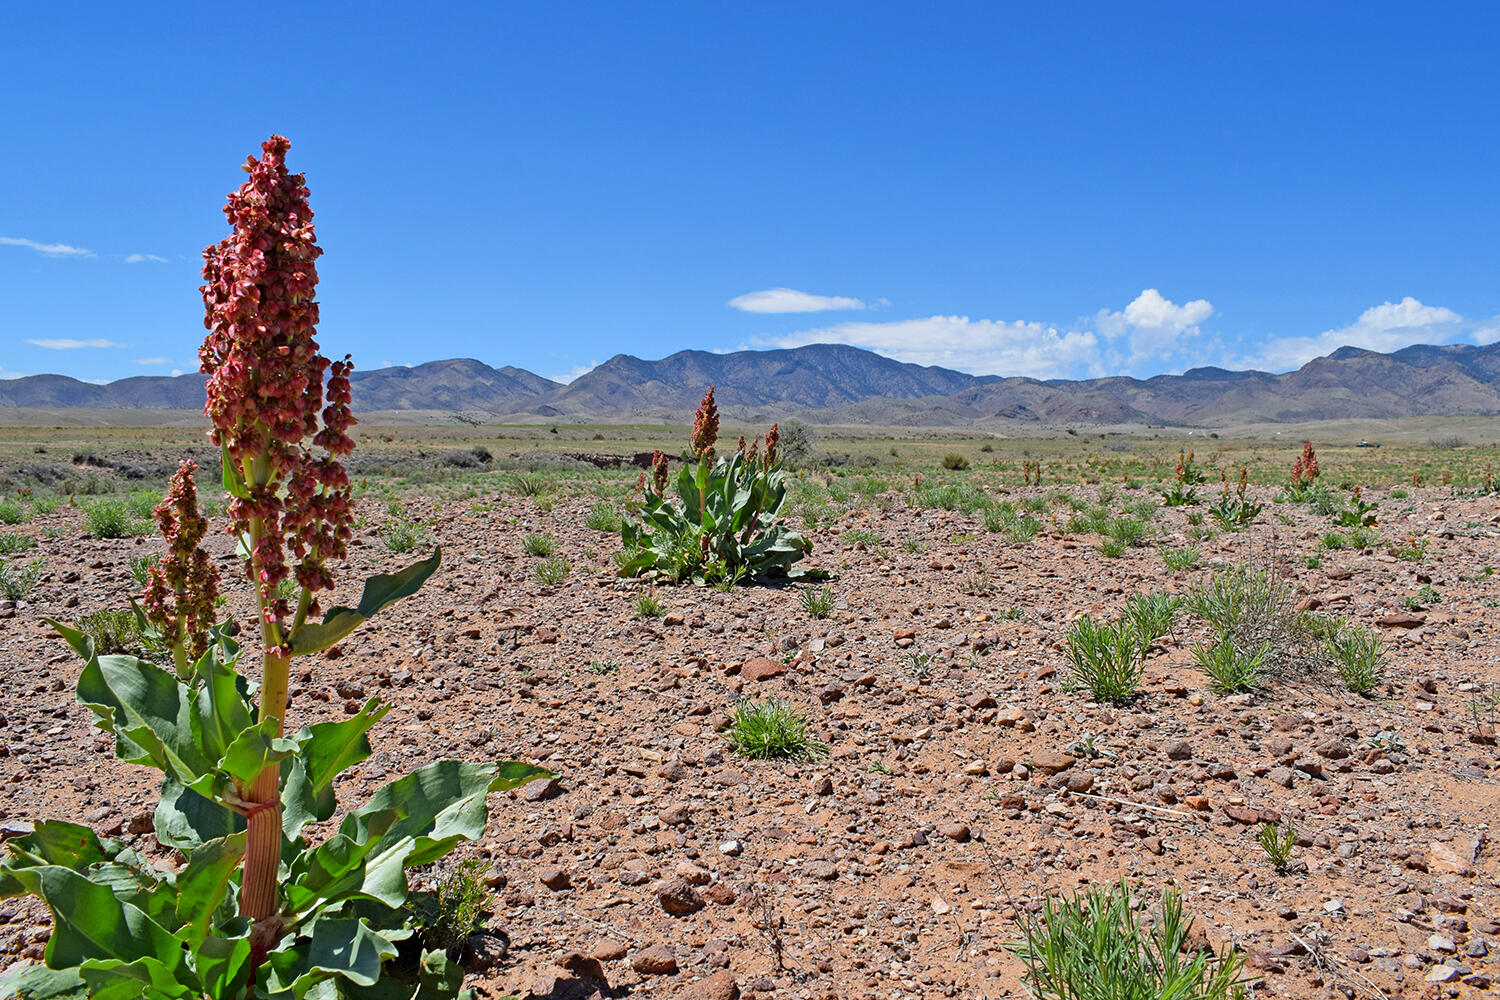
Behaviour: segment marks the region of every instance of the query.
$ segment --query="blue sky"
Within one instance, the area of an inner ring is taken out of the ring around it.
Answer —
[[[271,23],[243,4],[25,5],[7,14],[0,218],[0,377],[51,371],[94,380],[192,369],[201,335],[200,250],[224,235],[223,196],[243,178],[237,166],[273,131],[292,138],[291,167],[307,172],[321,243],[322,346],[366,369],[463,355],[565,378],[622,351],[653,359],[684,348],[719,350],[836,341],[971,371],[1056,377],[1173,371],[1204,364],[1285,370],[1347,342],[1384,350],[1416,342],[1494,342],[1500,331],[1500,70],[1497,5],[863,3],[653,4],[304,4]]]

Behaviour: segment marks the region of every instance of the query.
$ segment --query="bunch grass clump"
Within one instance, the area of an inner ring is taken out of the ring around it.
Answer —
[[[1077,621],[1067,635],[1066,642],[1072,680],[1088,689],[1093,700],[1100,703],[1121,704],[1129,702],[1137,696],[1144,671],[1144,662],[1149,643],[1128,619],[1106,624],[1086,615]]]
[[[1383,680],[1385,651],[1380,636],[1367,627],[1346,623],[1326,638],[1325,648],[1344,686],[1352,693],[1366,695],[1372,692]]]
[[[825,586],[820,589],[807,588],[801,591],[799,600],[803,610],[811,617],[818,619],[825,619],[831,614],[836,605],[836,596],[831,586]]]
[[[38,558],[19,565],[12,561],[0,560],[0,598],[13,601],[20,601],[28,598],[39,581],[45,567],[45,561]]]
[[[105,498],[95,502],[86,509],[87,533],[95,539],[113,539],[131,537],[144,533],[147,527],[145,522],[134,514],[129,503],[125,500]]]
[[[1062,898],[1049,896],[1040,915],[1020,919],[1021,939],[1008,946],[1025,965],[1024,981],[1035,1000],[1234,1000],[1244,995],[1243,957],[1226,945],[1216,956],[1187,946],[1194,921],[1184,914],[1180,894],[1174,889],[1166,890],[1154,923],[1147,927],[1131,885],[1123,881],[1114,887],[1087,889]]]
[[[744,757],[756,760],[804,761],[819,758],[827,753],[828,747],[811,737],[806,716],[796,708],[782,701],[773,699],[742,701],[728,711],[729,726],[726,735],[734,751]]]

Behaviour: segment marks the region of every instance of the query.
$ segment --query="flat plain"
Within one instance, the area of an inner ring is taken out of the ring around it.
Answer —
[[[491,949],[471,965],[484,996],[729,996],[824,997],[1021,997],[1016,924],[1051,895],[1129,878],[1149,902],[1178,887],[1206,948],[1238,947],[1264,994],[1289,997],[1426,996],[1485,988],[1500,944],[1496,723],[1500,713],[1500,510],[1493,473],[1500,464],[1494,421],[1458,420],[1222,429],[1063,429],[1012,437],[914,429],[822,428],[794,477],[783,517],[814,542],[806,564],[828,578],[714,589],[619,578],[617,522],[634,508],[638,453],[682,448],[684,427],[420,424],[367,421],[354,460],[360,520],[348,580],[443,547],[444,570],[417,596],[295,675],[290,726],[344,716],[373,694],[394,705],[391,722],[340,798],[355,803],[391,776],[439,757],[514,758],[544,764],[559,776],[495,801],[487,837],[467,849],[489,872]],[[60,421],[0,426],[0,534],[6,579],[31,578],[0,601],[1,824],[47,816],[88,823],[173,866],[151,835],[152,773],[117,762],[73,694],[80,664],[45,621],[126,608],[136,587],[131,566],[161,545],[142,523],[181,457],[216,467],[199,425],[178,413],[132,427]],[[1237,573],[1259,579],[1297,625],[1281,665],[1239,692],[1214,684],[1199,660],[1215,634],[1202,596]],[[1140,595],[1184,598],[1146,651],[1138,693],[1113,704],[1093,697],[1070,656],[1079,621],[1116,622]],[[743,759],[725,736],[738,707],[771,699],[803,715],[821,752],[785,762]],[[1350,625],[1380,640],[1370,688],[1359,694],[1316,646]],[[0,906],[0,956],[37,959],[50,927],[39,903]],[[1291,500],[1284,485],[1307,435],[1322,465],[1320,498]],[[254,618],[227,534],[210,538],[236,620]],[[1188,450],[1204,477],[1194,503],[1164,506]],[[1214,504],[1237,497],[1241,467],[1253,513],[1243,525],[1214,517]],[[123,537],[101,538],[91,514],[108,503],[124,511]],[[1257,839],[1266,827],[1291,834],[1290,855],[1278,866]]]

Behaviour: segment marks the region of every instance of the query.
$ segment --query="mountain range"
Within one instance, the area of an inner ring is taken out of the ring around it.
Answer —
[[[906,364],[857,347],[821,344],[790,349],[725,353],[682,351],[655,362],[620,354],[565,385],[514,367],[495,368],[471,358],[354,372],[353,393],[357,411],[417,411],[513,420],[676,422],[691,413],[708,384],[717,386],[716,398],[728,417],[756,421],[796,415],[810,422],[877,425],[982,426],[1012,423],[1212,426],[1244,421],[1283,422],[1349,418],[1500,414],[1500,345],[1416,345],[1387,354],[1347,346],[1285,374],[1197,367],[1180,375],[1063,380],[971,375],[950,369]],[[198,410],[202,407],[204,375],[190,374],[173,377],[133,377],[99,385],[53,374],[0,381],[0,407],[71,407]]]

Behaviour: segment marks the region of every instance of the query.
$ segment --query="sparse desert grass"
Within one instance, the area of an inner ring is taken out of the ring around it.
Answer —
[[[1291,824],[1263,823],[1257,833],[1257,841],[1275,870],[1282,872],[1288,868],[1296,842],[1296,834]]]
[[[1194,650],[1199,669],[1209,678],[1210,689],[1222,695],[1252,691],[1261,687],[1266,673],[1265,661],[1270,651],[1270,643],[1264,643],[1255,651],[1243,651],[1229,635],[1221,635],[1215,640]]]
[[[1127,621],[1104,624],[1085,614],[1075,623],[1067,635],[1066,644],[1072,680],[1089,691],[1093,700],[1100,703],[1123,704],[1137,696],[1143,673],[1147,644],[1133,625]]]
[[[1372,629],[1352,624],[1345,624],[1326,640],[1326,649],[1345,687],[1352,693],[1364,695],[1373,691],[1383,679],[1384,646],[1381,639]]]
[[[15,525],[23,523],[29,519],[26,508],[21,502],[13,500],[0,501],[0,524]]]
[[[814,759],[827,754],[827,746],[810,737],[807,718],[801,711],[783,701],[773,699],[741,701],[728,710],[729,725],[726,734],[733,750],[741,756],[755,760],[777,760],[798,761]]]
[[[537,563],[535,573],[537,581],[544,586],[550,586],[558,584],[567,578],[571,569],[571,565],[567,560],[557,556],[548,556]]]
[[[1123,618],[1134,627],[1144,643],[1148,645],[1171,633],[1175,617],[1182,604],[1182,598],[1166,592],[1135,594],[1125,605]]]
[[[1200,559],[1200,553],[1196,547],[1189,546],[1181,548],[1162,549],[1160,554],[1167,569],[1174,571],[1188,570],[1196,567]]]
[[[0,560],[0,598],[15,601],[19,601],[27,599],[39,581],[45,566],[43,559],[34,559],[20,565],[14,560]]]
[[[634,612],[637,617],[650,618],[664,617],[667,612],[666,606],[658,597],[654,591],[646,591],[637,595],[634,604]]]
[[[836,596],[832,586],[824,586],[820,589],[808,588],[801,591],[799,599],[803,611],[813,618],[818,619],[828,618],[836,606]]]
[[[557,540],[551,533],[531,533],[524,536],[522,543],[523,551],[528,555],[536,557],[544,557],[553,555],[557,547]]]
[[[0,532],[0,556],[19,554],[34,548],[36,544],[35,540],[29,536],[13,532]]]
[[[619,533],[622,518],[619,511],[611,504],[602,501],[592,506],[586,520],[586,526],[592,530],[613,533]]]
[[[396,553],[409,553],[428,543],[431,534],[422,522],[402,518],[384,523],[379,530],[379,537],[389,552]]]
[[[128,537],[145,533],[149,525],[133,514],[129,502],[118,499],[102,499],[94,502],[87,508],[86,519],[88,535],[97,539],[112,539]]]
[[[427,946],[435,950],[447,951],[459,949],[473,932],[480,929],[492,895],[484,880],[490,863],[483,858],[468,858],[460,861],[449,860],[440,865],[432,894],[412,900],[413,920]]]

